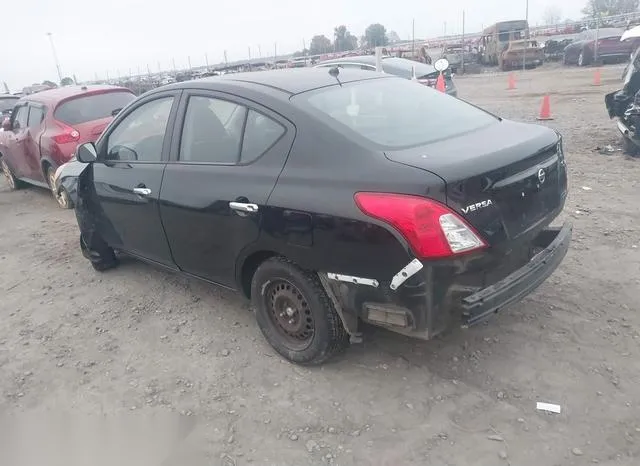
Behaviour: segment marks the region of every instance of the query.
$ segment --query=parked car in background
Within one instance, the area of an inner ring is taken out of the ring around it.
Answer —
[[[4,119],[10,118],[11,114],[16,102],[19,100],[19,97],[14,95],[8,94],[0,94],[0,125],[6,120]]]
[[[435,88],[439,73],[434,66],[407,59],[388,56],[382,56],[382,67],[384,72],[406,79],[412,79],[414,73],[419,82],[425,85]],[[345,69],[359,69],[376,72],[376,57],[373,55],[362,55],[360,56],[352,56],[325,61],[315,65],[315,68],[322,68],[337,67]],[[457,96],[457,90],[451,75],[451,69],[444,70],[444,74],[446,89],[446,93],[453,96]]]
[[[542,44],[541,44],[544,52],[545,60],[550,61],[558,61],[564,59],[564,51],[568,45],[573,42],[573,38],[567,38],[563,39],[554,39],[548,40]]]
[[[80,230],[80,249],[97,271],[117,266],[117,250],[172,270],[243,292],[253,302],[258,324],[268,342],[285,358],[301,364],[320,364],[361,337],[361,320],[413,337],[429,339],[453,325],[477,323],[530,293],[552,273],[568,252],[572,226],[549,227],[563,208],[567,193],[567,173],[560,134],[547,127],[504,120],[440,92],[388,74],[334,67],[254,72],[174,84],[148,92],[120,113],[96,142],[79,145],[76,159],[87,166],[78,176],[76,215]],[[71,180],[64,168],[59,178]]]
[[[4,132],[0,133],[0,164],[11,188],[16,190],[26,183],[51,189],[61,207],[68,208],[72,206],[66,193],[54,191],[53,177],[57,168],[71,158],[78,144],[96,140],[115,114],[136,97],[128,89],[111,86],[68,86],[25,96],[17,101],[10,119],[3,123]]]
[[[629,60],[630,56],[640,45],[640,38],[636,38],[624,41],[620,40],[624,30],[615,28],[602,28],[600,29],[591,29],[583,31],[577,36],[575,40],[564,49],[564,57],[563,61],[565,65],[571,65],[586,66],[592,64],[596,59],[595,55],[597,51],[597,61],[602,61],[621,62]]]
[[[463,63],[466,65],[472,65],[476,63],[477,59],[477,55],[465,49],[464,44],[460,43],[456,44],[446,44],[440,58],[444,58],[449,62],[451,73],[457,73],[461,71]]]
[[[624,148],[626,153],[636,157],[640,155],[640,53],[640,49],[636,49],[624,71],[621,88],[605,95],[605,104],[610,118],[616,120],[616,126],[621,134]]]
[[[544,53],[543,49],[539,47],[537,41],[528,39],[510,41],[499,56],[499,66],[502,71],[505,71],[518,68],[522,68],[523,64],[527,68],[534,68],[543,64],[544,58]]]

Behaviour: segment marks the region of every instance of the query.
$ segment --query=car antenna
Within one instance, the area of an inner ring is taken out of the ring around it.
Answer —
[[[329,69],[329,74],[335,78],[340,86],[342,87],[342,84],[338,77],[340,72],[339,69],[340,68],[336,66]]]

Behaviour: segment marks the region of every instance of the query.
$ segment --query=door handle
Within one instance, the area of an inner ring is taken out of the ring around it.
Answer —
[[[238,212],[250,213],[254,213],[258,211],[258,205],[250,203],[233,202],[233,201],[229,203],[229,207],[233,210],[237,211]]]
[[[148,196],[152,193],[151,189],[144,187],[135,187],[137,188],[133,188],[133,192],[141,196]]]

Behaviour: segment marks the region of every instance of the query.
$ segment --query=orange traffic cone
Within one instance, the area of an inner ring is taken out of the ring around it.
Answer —
[[[537,120],[553,120],[552,115],[551,117],[550,100],[549,95],[545,95],[543,99],[541,107],[539,117],[538,115]]]
[[[594,73],[594,80],[593,85],[596,86],[600,86],[601,84],[601,71],[600,69],[596,69]]]
[[[436,89],[441,92],[446,92],[446,87],[443,74],[441,71],[440,74],[438,76],[436,83]]]
[[[512,73],[510,73],[508,77],[508,85],[507,90],[512,90],[516,89],[516,82],[515,75]]]

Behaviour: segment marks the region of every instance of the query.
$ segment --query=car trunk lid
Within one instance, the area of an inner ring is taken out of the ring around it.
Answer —
[[[566,196],[566,171],[563,158],[558,152],[558,135],[546,127],[520,124],[503,120],[475,131],[423,146],[385,153],[393,161],[432,172],[442,178],[446,182],[447,204],[477,230],[491,246],[515,240],[548,223],[556,216],[562,207]]]

